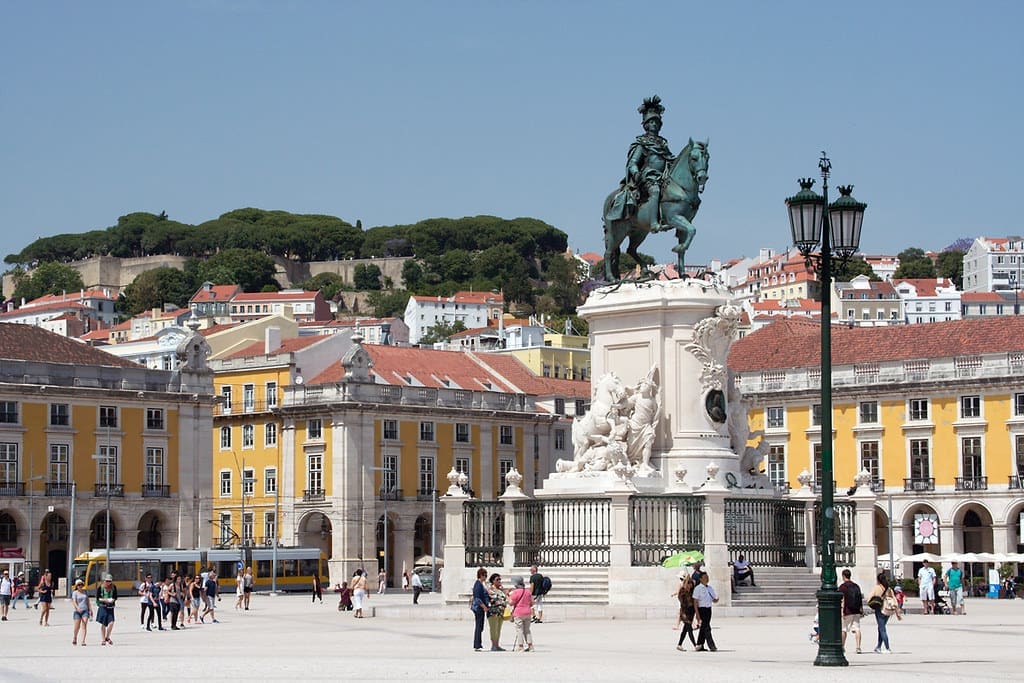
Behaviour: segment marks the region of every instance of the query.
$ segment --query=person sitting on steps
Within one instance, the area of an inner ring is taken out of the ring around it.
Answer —
[[[749,563],[746,560],[744,555],[740,554],[737,560],[733,562],[733,570],[734,588],[749,577],[751,586],[756,587],[753,570]]]

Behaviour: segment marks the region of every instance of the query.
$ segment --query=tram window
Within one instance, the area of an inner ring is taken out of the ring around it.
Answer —
[[[229,562],[219,562],[217,566],[218,584],[218,588],[223,588],[223,581],[229,578],[233,579],[236,575],[236,563],[228,561]]]
[[[112,562],[110,565],[110,572],[114,581],[135,581],[139,580],[138,565],[137,561],[126,561],[124,562]]]
[[[311,576],[315,573],[319,572],[319,559],[303,559],[299,561],[300,563],[300,576]]]
[[[257,560],[255,569],[256,577],[270,577],[272,568],[272,561],[268,560]]]

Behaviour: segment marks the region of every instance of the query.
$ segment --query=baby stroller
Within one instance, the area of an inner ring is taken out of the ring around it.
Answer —
[[[951,614],[951,609],[946,599],[949,595],[949,590],[940,590],[936,592],[933,614],[939,615],[943,614],[947,615]]]

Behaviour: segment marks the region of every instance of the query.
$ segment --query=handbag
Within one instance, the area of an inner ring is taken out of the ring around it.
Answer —
[[[503,612],[503,619],[507,621],[511,619],[512,615],[512,609],[510,606],[506,605]]]
[[[877,610],[883,608],[884,602],[883,597],[879,595],[874,595],[869,598],[867,602],[867,606],[872,609]]]
[[[895,597],[889,592],[883,597],[882,611],[883,615],[888,616],[897,613],[899,609],[899,605]]]

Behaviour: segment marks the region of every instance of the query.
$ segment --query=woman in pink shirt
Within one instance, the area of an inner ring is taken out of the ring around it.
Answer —
[[[525,651],[534,651],[531,629],[532,597],[530,590],[526,589],[524,579],[518,575],[513,581],[514,589],[509,596],[508,603],[512,610],[512,615],[516,632],[514,651],[523,651],[525,646]]]

